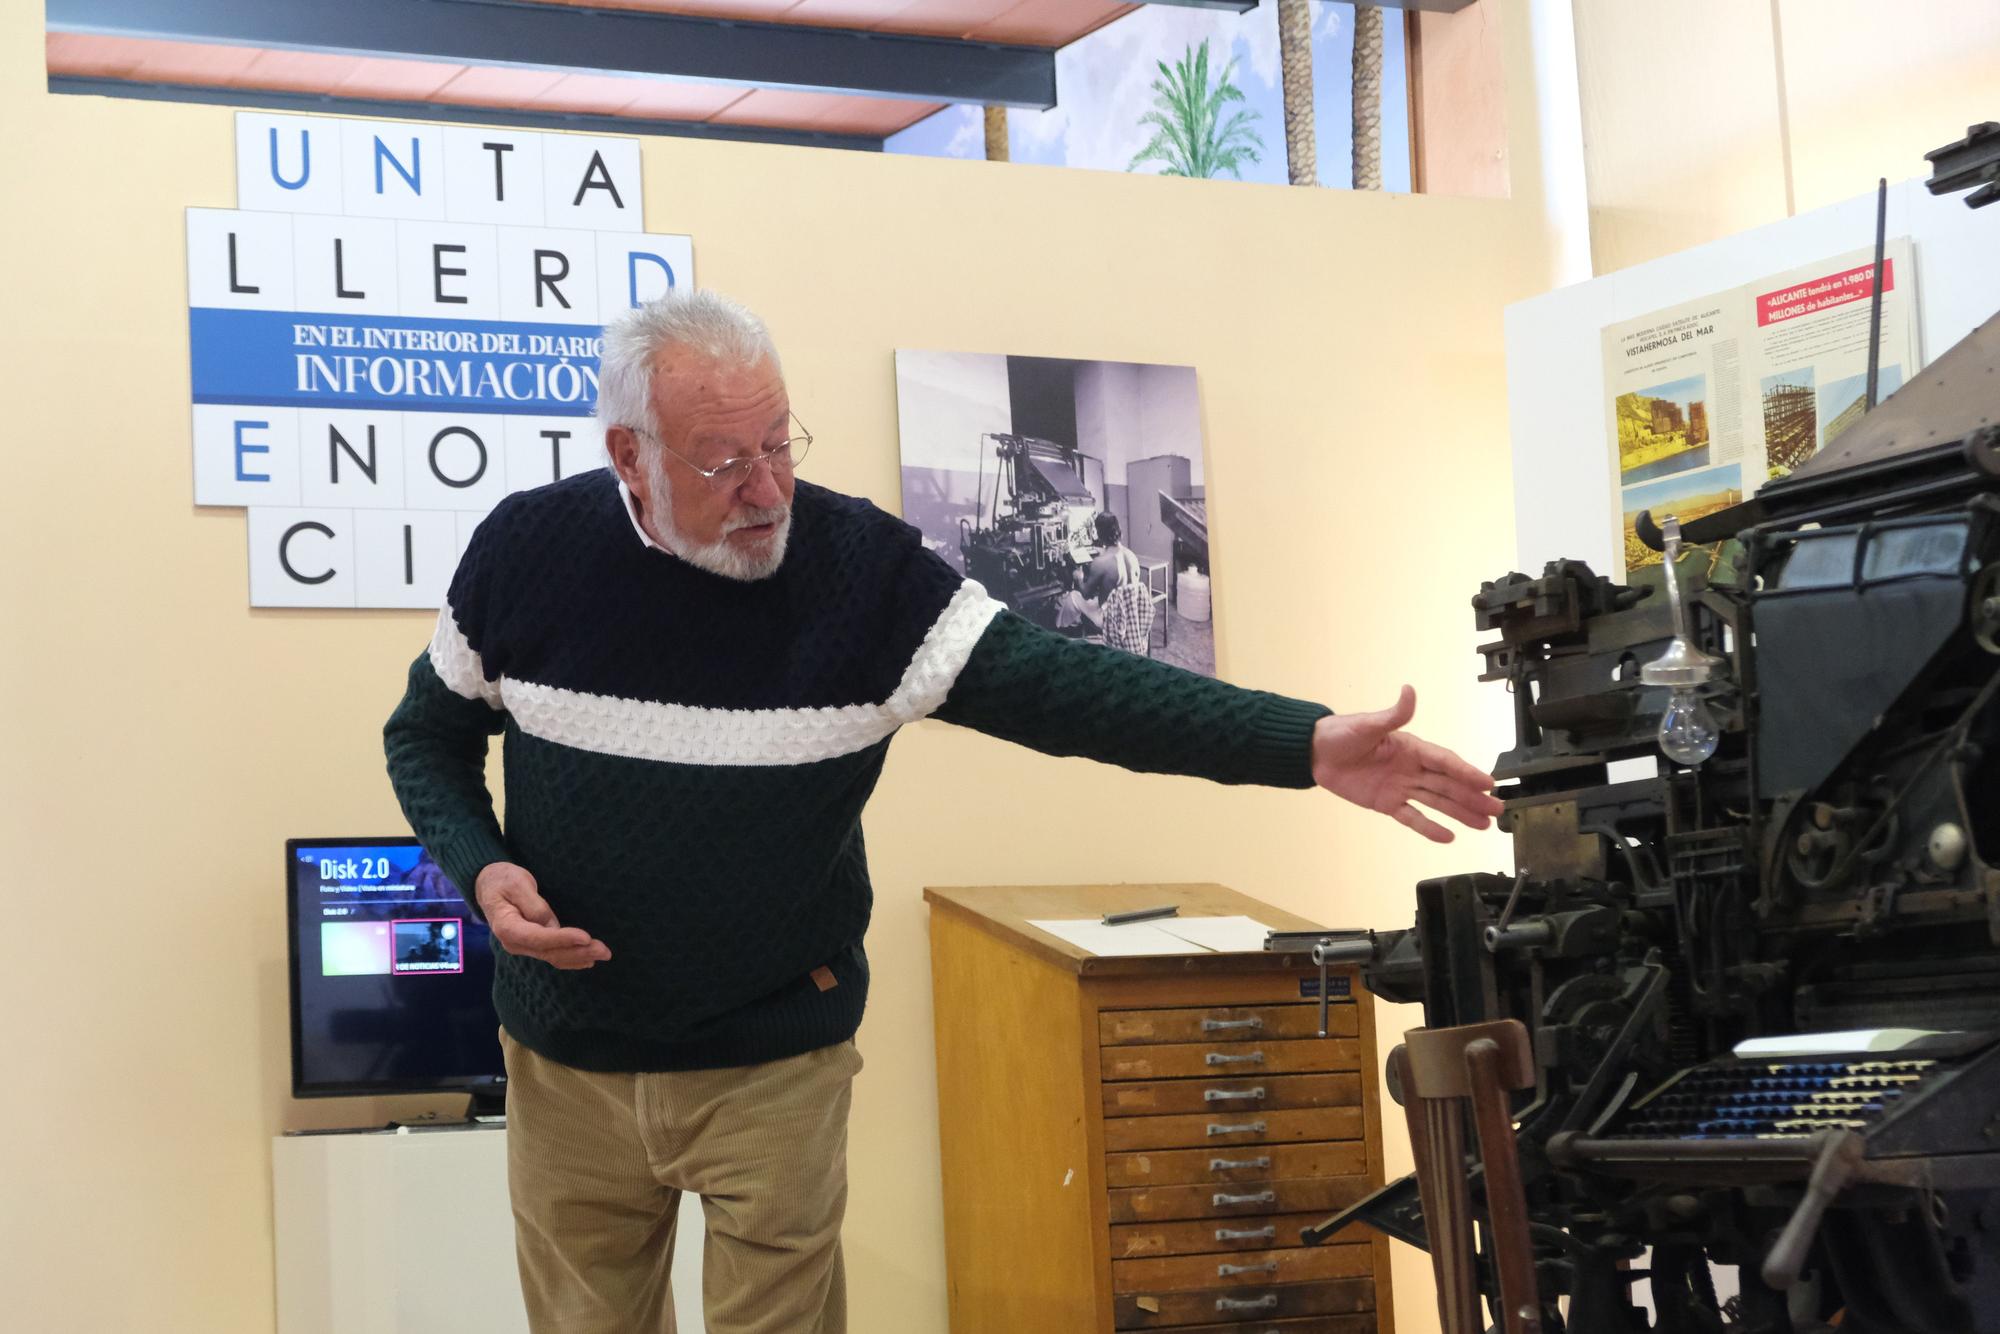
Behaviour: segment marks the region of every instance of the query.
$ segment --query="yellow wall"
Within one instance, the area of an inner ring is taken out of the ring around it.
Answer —
[[[1902,6],[1874,4],[1869,0],[1779,0],[1792,184],[1799,212],[1869,191],[1880,176],[1891,182],[1930,175],[1923,154],[1963,137],[1969,124],[2000,120],[2000,4],[1990,0],[1922,0]]]
[[[428,1105],[291,1103],[288,1092],[280,844],[287,835],[395,828],[378,731],[430,626],[420,614],[248,610],[243,514],[192,507],[182,209],[235,204],[229,110],[47,95],[37,6],[10,6],[0,19],[0,88],[9,464],[0,497],[0,851],[9,937],[0,990],[8,1089],[0,1099],[0,1326],[43,1334],[266,1332],[273,1324],[269,1138],[284,1127],[378,1121]],[[894,506],[898,495],[892,348],[907,346],[1187,363],[1200,367],[1225,675],[1352,708],[1386,704],[1406,677],[1420,687],[1422,728],[1486,761],[1498,748],[1489,689],[1479,687],[1468,598],[1512,553],[1500,311],[1546,285],[1546,230],[1529,205],[1190,183],[1048,169],[657,139],[644,144],[648,225],[694,235],[700,279],[763,310],[784,346],[794,400],[820,436],[810,475]],[[1231,791],[1044,758],[933,723],[899,740],[867,820],[879,900],[869,944],[877,978],[855,1111],[848,1241],[857,1330],[941,1331],[945,1309],[923,885],[1213,878],[1330,924],[1404,924],[1417,877],[1506,864],[1493,841],[1440,850],[1316,794]],[[1405,1329],[1431,1329],[1421,1258],[1404,1252]],[[1515,189],[1534,200],[1533,145],[1516,145]],[[1525,88],[1515,87],[1516,137],[1530,134]]]
[[[1883,176],[1894,182],[1930,174],[1922,154],[1962,137],[1968,124],[2000,118],[2000,5],[1991,0],[1919,0],[1899,6],[1864,0],[1680,0],[1664,4],[1633,4],[1626,0],[1573,0],[1595,272],[1605,273],[1866,192]]]

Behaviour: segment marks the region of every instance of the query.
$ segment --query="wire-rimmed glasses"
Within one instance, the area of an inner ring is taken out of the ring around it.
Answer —
[[[704,478],[710,490],[719,492],[735,489],[748,481],[756,464],[763,463],[770,467],[774,475],[794,470],[807,454],[814,438],[795,414],[791,413],[789,418],[799,433],[760,453],[732,458],[713,468],[704,468],[672,449],[656,434],[642,427],[630,428],[637,434],[647,436],[667,452]]]

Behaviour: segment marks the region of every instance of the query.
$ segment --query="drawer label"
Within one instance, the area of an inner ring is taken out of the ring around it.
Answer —
[[[1328,997],[1351,998],[1351,977],[1343,975],[1328,977],[1329,986]],[[1317,998],[1320,993],[1320,979],[1316,976],[1299,978],[1299,994],[1301,998]]]

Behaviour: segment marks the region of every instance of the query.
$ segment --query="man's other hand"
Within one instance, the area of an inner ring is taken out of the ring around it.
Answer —
[[[1316,784],[1357,805],[1387,815],[1437,843],[1450,843],[1455,835],[1416,809],[1419,803],[1471,828],[1484,830],[1505,807],[1492,793],[1493,779],[1450,751],[1402,731],[1415,712],[1415,691],[1406,685],[1395,707],[1374,713],[1322,717],[1316,725],[1312,743],[1312,772]]]
[[[493,935],[510,954],[534,958],[563,969],[584,969],[611,958],[609,949],[579,928],[563,928],[552,908],[540,893],[535,878],[523,866],[495,861],[480,871],[475,884],[475,897]]]

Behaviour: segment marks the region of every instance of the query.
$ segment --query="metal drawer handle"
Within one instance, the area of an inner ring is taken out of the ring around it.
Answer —
[[[1204,1091],[1204,1100],[1210,1102],[1233,1100],[1262,1100],[1266,1095],[1266,1088],[1259,1086],[1246,1091],[1230,1091],[1218,1089],[1209,1089]]]
[[[1209,1171],[1256,1169],[1268,1169],[1271,1165],[1271,1159],[1268,1155],[1252,1159],[1234,1160],[1217,1158],[1209,1160]]]
[[[1205,1055],[1205,1063],[1210,1066],[1247,1063],[1252,1064],[1262,1064],[1266,1056],[1261,1050],[1246,1054],[1234,1055],[1213,1052]]]
[[[1206,1129],[1209,1136],[1244,1134],[1249,1133],[1264,1134],[1268,1124],[1262,1120],[1250,1123],[1236,1124],[1209,1123]]]
[[[1274,1260],[1263,1264],[1247,1266],[1234,1265],[1225,1263],[1218,1265],[1218,1277],[1227,1277],[1237,1275],[1255,1273],[1275,1273],[1278,1269],[1278,1262]]]
[[[1219,1242],[1268,1239],[1275,1240],[1275,1225],[1268,1225],[1260,1229],[1246,1230],[1218,1229],[1215,1234],[1215,1240]]]
[[[1276,1195],[1273,1189],[1253,1194],[1241,1195],[1232,1195],[1221,1193],[1214,1194],[1212,1198],[1212,1207],[1219,1207],[1275,1203]]]
[[[1240,1020],[1228,1020],[1206,1019],[1202,1020],[1202,1032],[1212,1032],[1230,1030],[1261,1030],[1265,1024],[1261,1017],[1252,1017]]]
[[[1276,1309],[1279,1299],[1275,1293],[1253,1300],[1247,1300],[1224,1298],[1217,1298],[1216,1307],[1217,1312],[1251,1312]]]

